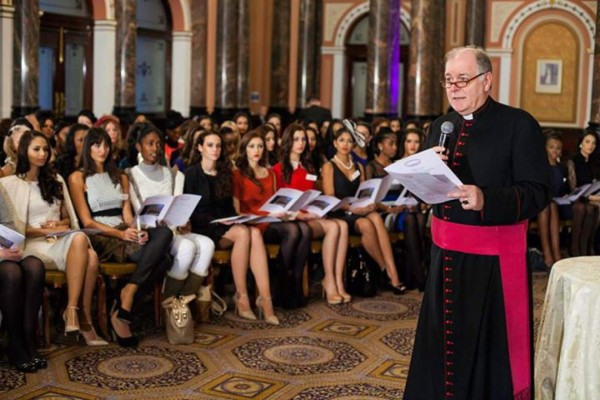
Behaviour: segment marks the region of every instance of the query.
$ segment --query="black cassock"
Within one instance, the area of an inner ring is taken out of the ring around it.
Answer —
[[[417,329],[404,398],[409,400],[416,399],[528,399],[532,396],[531,387],[513,395],[513,389],[507,339],[503,290],[498,256],[488,256],[444,250],[433,244],[431,263]],[[441,123],[451,121],[454,125],[454,132],[450,137],[448,165],[463,183],[479,186],[484,194],[484,209],[480,211],[465,211],[457,200],[434,206],[434,216],[442,220],[460,224],[483,226],[512,225],[535,216],[550,202],[550,173],[542,132],[536,120],[526,112],[496,102],[490,98],[469,120],[454,112],[439,118],[432,124],[426,148],[438,145]],[[527,287],[531,295],[531,286],[528,282]],[[522,356],[532,359],[532,354]]]

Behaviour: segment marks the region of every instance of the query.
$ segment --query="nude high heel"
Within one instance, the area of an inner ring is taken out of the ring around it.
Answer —
[[[325,280],[321,280],[322,288],[322,295],[326,300],[329,305],[334,305],[342,303],[343,299],[338,293],[333,294],[329,294],[326,288],[325,284]]]
[[[235,314],[242,318],[249,320],[255,320],[257,319],[255,314],[254,314],[252,310],[244,311],[240,310],[239,303],[242,298],[246,298],[249,296],[246,294],[241,294],[237,292],[236,292],[234,296],[235,308]]]
[[[256,300],[256,305],[260,319],[264,319],[268,324],[278,326],[280,323],[278,319],[275,315],[275,314],[268,316],[265,314],[264,309],[264,302],[269,301],[270,303],[271,299],[270,297],[264,297],[258,296]]]
[[[62,316],[63,320],[65,324],[65,337],[69,333],[76,332],[80,330],[77,313],[78,308],[74,306],[67,306]]]
[[[80,333],[83,337],[85,341],[87,346],[99,346],[108,345],[108,342],[98,336],[92,324],[87,321],[87,316],[86,318],[84,314],[83,318],[80,318]]]

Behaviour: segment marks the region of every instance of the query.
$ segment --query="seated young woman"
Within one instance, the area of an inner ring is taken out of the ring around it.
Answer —
[[[183,193],[184,176],[180,171],[176,172],[160,164],[158,160],[165,160],[162,156],[162,140],[163,134],[153,125],[148,124],[139,130],[136,141],[137,150],[142,157],[142,161],[133,168],[126,170],[130,184],[130,197],[135,213],[139,212],[144,201],[149,197],[157,195],[178,195]],[[197,293],[204,279],[208,273],[215,246],[211,239],[202,235],[191,233],[191,224],[173,228],[175,235],[169,252],[173,258],[173,265],[167,273],[163,294],[165,298],[172,296],[185,296]]]
[[[25,257],[31,255],[40,258],[48,269],[57,269],[65,272],[67,281],[68,294],[67,305],[63,317],[65,324],[65,333],[80,332],[88,345],[104,345],[108,343],[98,337],[93,327],[91,306],[98,273],[98,257],[85,233],[79,232],[67,233],[71,230],[79,228],[76,217],[65,182],[52,168],[50,164],[51,149],[49,140],[42,132],[30,131],[23,134],[18,147],[16,171],[15,175],[1,179],[0,183],[6,190],[15,206],[16,213],[15,223],[26,236],[24,252]]]
[[[197,152],[190,167],[185,171],[184,193],[198,194],[202,196],[200,201],[191,217],[192,231],[210,237],[219,249],[231,248],[231,264],[236,292],[234,297],[237,315],[248,320],[257,320],[252,310],[249,298],[246,279],[249,264],[257,284],[259,295],[255,301],[260,316],[264,315],[265,322],[278,326],[279,321],[274,312],[272,304],[266,251],[260,230],[256,227],[250,227],[238,224],[232,225],[211,222],[215,220],[237,215],[233,206],[231,161],[229,160],[223,147],[223,140],[218,133],[211,131],[204,131],[198,137],[194,146]]]
[[[425,225],[425,215],[421,213],[419,205],[411,206],[392,206],[379,203],[377,207],[386,222],[390,216],[393,220],[393,228],[402,231],[404,235],[404,245],[407,266],[406,275],[410,274],[410,280],[419,289],[424,290],[425,282],[424,243],[424,232],[419,228]],[[389,128],[383,126],[373,140],[375,159],[366,166],[366,179],[382,178],[388,175],[384,168],[392,164],[393,160],[397,153],[397,135]],[[401,152],[403,158],[416,153],[420,146],[420,137],[414,133],[408,139],[403,135],[402,142],[403,149]],[[406,279],[408,285],[409,279]]]
[[[576,257],[580,256],[593,255],[594,251],[595,234],[599,224],[600,196],[593,195],[588,198],[580,198],[572,203],[573,219],[572,224],[571,247],[571,256]],[[597,144],[597,135],[593,132],[585,132],[582,137],[578,140],[578,151],[567,164],[568,168],[568,182],[571,191],[578,187],[587,184],[592,183],[597,173],[595,170],[592,160]]]
[[[36,324],[44,287],[45,271],[43,262],[35,256],[28,256],[24,257],[21,249],[0,245],[0,312],[2,316],[2,324],[6,329],[8,338],[7,351],[9,364],[20,372],[32,373],[40,369],[47,368],[47,360],[38,354],[36,343]],[[18,230],[13,220],[15,213],[11,202],[4,188],[0,184],[0,224],[12,230]]]
[[[397,295],[403,294],[406,290],[406,286],[399,279],[388,234],[381,216],[376,210],[376,205],[372,204],[366,207],[354,208],[347,206],[331,214],[343,219],[348,223],[350,231],[360,235],[362,244],[368,254],[372,257],[382,270],[385,270],[390,280],[390,289]],[[322,173],[324,194],[341,198],[354,196],[360,184],[366,177],[362,166],[352,160],[350,153],[354,145],[354,140],[350,131],[346,128],[342,128],[334,133],[333,145],[336,151],[334,157],[328,162],[323,165]]]
[[[348,242],[348,226],[344,221],[337,219],[328,219],[318,218],[314,215],[309,213],[299,213],[296,218],[306,221],[310,227],[314,239],[323,238],[322,253],[324,272],[324,278],[322,282],[323,293],[326,297],[328,304],[337,304],[351,301],[351,296],[345,291],[344,280]],[[317,178],[309,159],[308,138],[305,130],[300,124],[291,124],[284,131],[281,142],[280,162],[273,167],[277,180],[277,188],[292,188],[303,191],[314,189]]]
[[[79,170],[72,173],[69,179],[70,193],[81,224],[86,228],[99,229],[101,233],[91,237],[94,248],[98,251],[101,262],[136,262],[136,268],[130,277],[128,282],[121,290],[113,306],[110,318],[112,335],[122,347],[136,347],[140,339],[131,333],[130,324],[133,318],[132,309],[136,295],[140,296],[151,289],[155,280],[162,277],[171,264],[168,254],[173,235],[169,228],[163,227],[140,230],[132,227],[133,217],[129,196],[129,182],[126,175],[117,168],[111,153],[111,140],[104,128],[91,128],[84,141]]]
[[[311,247],[311,232],[307,223],[300,221],[286,221],[259,225],[267,243],[280,243],[280,258],[282,265],[278,269],[278,301],[285,308],[294,308],[306,305],[306,299],[303,292],[302,280],[304,268]],[[236,161],[237,168],[233,173],[233,193],[234,207],[238,213],[262,215],[267,214],[258,210],[276,191],[276,181],[275,174],[267,168],[267,155],[265,142],[262,133],[256,130],[248,132],[242,139],[240,144],[239,155]],[[290,217],[283,215],[273,215],[285,220]]]
[[[547,267],[551,267],[554,263],[562,259],[560,248],[560,230],[559,225],[561,213],[566,214],[572,214],[570,205],[560,205],[553,201],[537,216],[541,245],[545,263]],[[546,137],[546,150],[552,173],[552,198],[560,197],[568,193],[567,176],[567,166],[559,161],[562,155],[562,141],[559,132],[554,130],[545,131]]]

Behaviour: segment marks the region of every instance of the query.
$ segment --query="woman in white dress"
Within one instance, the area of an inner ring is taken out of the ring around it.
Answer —
[[[31,131],[25,133],[21,138],[17,153],[16,174],[0,180],[11,198],[16,210],[16,225],[26,236],[24,256],[36,256],[43,261],[47,269],[57,269],[66,272],[68,291],[67,307],[62,317],[65,323],[65,333],[80,332],[88,345],[104,345],[108,343],[98,337],[91,322],[91,303],[98,273],[98,258],[84,232],[69,232],[79,227],[64,179],[54,172],[49,163],[51,148],[47,137],[41,132]]]
[[[163,135],[154,125],[148,124],[138,131],[136,142],[136,148],[143,160],[137,166],[126,170],[130,183],[130,197],[134,212],[138,213],[144,201],[149,197],[157,195],[178,195],[183,194],[184,176],[181,172],[172,170],[158,163],[162,156],[162,140]],[[173,265],[167,273],[163,294],[165,298],[172,296],[184,296],[197,293],[204,279],[208,273],[215,246],[212,240],[206,236],[191,233],[191,226],[188,222],[186,226],[172,227],[176,233],[171,244],[170,253],[173,258]]]

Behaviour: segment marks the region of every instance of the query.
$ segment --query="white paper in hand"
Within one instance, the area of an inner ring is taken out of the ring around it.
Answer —
[[[448,193],[457,190],[457,187],[463,185],[461,181],[439,157],[432,148],[397,161],[393,164],[385,168],[388,173],[398,180],[413,194],[428,204],[437,204],[447,202],[454,199],[448,197]]]

